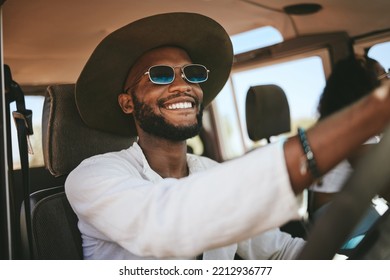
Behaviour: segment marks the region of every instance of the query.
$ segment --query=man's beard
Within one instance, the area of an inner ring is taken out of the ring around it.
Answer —
[[[183,141],[198,135],[202,127],[203,105],[204,104],[200,104],[199,111],[196,116],[197,121],[195,124],[186,126],[176,126],[167,122],[162,116],[156,115],[153,111],[152,107],[146,104],[140,102],[135,95],[136,94],[131,93],[134,105],[134,111],[133,113],[135,118],[138,122],[140,127],[146,132],[153,135],[170,140],[175,141]]]

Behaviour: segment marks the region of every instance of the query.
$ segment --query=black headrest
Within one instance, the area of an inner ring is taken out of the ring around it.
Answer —
[[[290,120],[290,114],[289,105],[285,93],[279,86],[273,85],[261,85],[250,87],[247,93],[246,102],[246,121],[248,134],[251,140],[256,141],[263,139],[268,139],[272,136],[276,136],[290,131],[291,127]]]

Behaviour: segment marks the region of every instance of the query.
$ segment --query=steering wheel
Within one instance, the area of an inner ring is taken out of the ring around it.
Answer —
[[[305,260],[312,259],[323,260],[332,259],[363,216],[368,208],[374,196],[390,188],[390,125],[385,130],[381,141],[368,153],[360,160],[354,172],[346,182],[341,190],[336,196],[326,212],[318,219],[309,233],[306,244],[297,259]],[[370,259],[390,257],[390,238],[385,236],[390,236],[390,215],[385,214],[372,226],[376,229],[371,228],[365,237],[371,237],[371,242],[361,242],[357,248],[363,243],[365,247],[364,252],[359,252],[359,258],[363,258],[368,257],[367,250],[374,249],[372,240],[384,243],[379,246],[381,250],[371,250],[369,257]],[[372,235],[376,235],[374,240]]]

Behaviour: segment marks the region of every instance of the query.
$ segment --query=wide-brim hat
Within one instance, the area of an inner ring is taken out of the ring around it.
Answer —
[[[176,46],[185,50],[193,62],[205,65],[210,71],[208,80],[200,85],[204,94],[204,105],[207,106],[215,97],[224,86],[229,76],[233,58],[233,51],[231,41],[225,29],[214,20],[206,16],[194,13],[177,12],[173,13],[160,14],[144,18],[131,23],[113,32],[103,39],[93,52],[83,69],[76,83],[75,97],[77,106],[82,119],[90,127],[116,134],[135,137],[137,133],[132,115],[124,114],[119,106],[117,97],[122,91],[129,71],[137,59],[145,52],[160,46]]]

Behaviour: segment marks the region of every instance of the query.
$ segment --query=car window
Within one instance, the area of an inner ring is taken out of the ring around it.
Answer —
[[[390,69],[390,41],[388,42],[384,42],[377,44],[373,45],[369,50],[367,54],[370,57],[378,61],[386,70]]]
[[[282,42],[283,38],[279,31],[275,28],[271,26],[267,26],[254,29],[231,36],[233,46],[234,54],[242,53],[264,47],[273,45]]]
[[[42,110],[43,106],[44,98],[43,96],[25,96],[25,101],[26,109],[29,109],[33,111],[33,130],[34,134],[29,137],[29,139],[33,152],[34,153],[29,155],[29,163],[30,167],[37,167],[44,166],[42,147],[42,130],[41,126],[42,118]],[[14,123],[12,120],[12,112],[16,110],[16,104],[12,102],[10,107],[11,119],[11,129],[12,145],[12,149],[13,165],[14,169],[20,169],[20,160],[18,143],[17,136],[17,131]]]
[[[317,119],[317,104],[325,84],[325,74],[322,59],[318,56],[307,57],[262,67],[258,67],[236,72],[232,74],[231,80],[217,97],[215,101],[215,106],[219,117],[217,121],[220,128],[219,134],[223,140],[221,144],[224,158],[229,159],[239,156],[255,147],[266,142],[256,143],[251,141],[247,133],[245,114],[245,102],[247,92],[250,86],[266,84],[275,84],[281,87],[285,92],[289,103],[292,125],[291,133],[295,133],[297,125],[307,127],[313,124]]]

